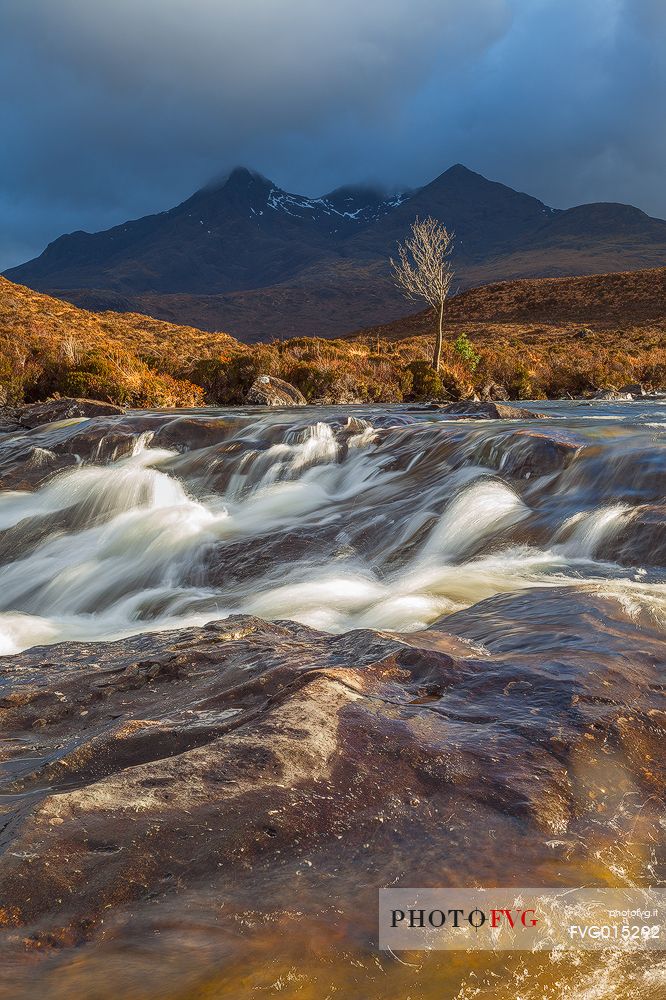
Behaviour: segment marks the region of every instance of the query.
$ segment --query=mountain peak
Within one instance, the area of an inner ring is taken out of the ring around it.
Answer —
[[[460,163],[456,163],[450,167],[435,179],[434,183],[443,180],[453,181],[459,183],[471,183],[489,185],[496,183],[489,180],[481,174],[471,169]]]
[[[274,187],[271,181],[260,173],[244,166],[236,166],[228,173],[206,184],[197,194],[224,191],[230,193],[241,193],[259,189],[269,190]]]
[[[461,163],[454,164],[445,171],[445,173],[450,175],[455,174],[465,175],[480,176],[479,174],[467,167]]]
[[[224,186],[226,187],[249,186],[255,184],[259,184],[263,186],[273,186],[271,182],[263,175],[257,171],[251,169],[244,166],[237,166],[231,170],[225,179]]]

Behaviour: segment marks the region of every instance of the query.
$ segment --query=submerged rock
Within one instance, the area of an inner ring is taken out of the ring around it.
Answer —
[[[274,376],[260,375],[251,386],[246,397],[246,402],[251,405],[274,406],[285,406],[306,405],[307,401],[300,391],[289,383]]]

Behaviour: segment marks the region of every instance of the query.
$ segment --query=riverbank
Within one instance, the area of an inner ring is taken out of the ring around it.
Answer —
[[[453,401],[475,397],[499,401],[577,397],[640,383],[647,392],[666,391],[666,319],[648,293],[664,272],[640,272],[642,282],[630,275],[595,276],[595,280],[581,279],[559,279],[557,295],[537,296],[532,286],[551,288],[552,282],[513,282],[467,292],[451,301],[451,318],[447,319],[441,371],[436,374],[429,367],[432,322],[426,313],[334,341],[314,336],[248,346],[223,333],[208,333],[132,314],[90,312],[0,279],[0,405],[40,401],[53,395],[80,396],[131,407],[160,407],[244,404],[256,379],[265,375],[287,381],[310,403],[321,405]],[[617,279],[626,293],[630,277],[635,295],[622,311]],[[586,298],[591,319],[583,322]],[[567,320],[567,293],[572,302]],[[530,310],[539,320],[529,321]]]

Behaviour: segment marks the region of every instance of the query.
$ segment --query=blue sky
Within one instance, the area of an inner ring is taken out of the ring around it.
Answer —
[[[0,162],[0,269],[30,258],[61,233],[78,229],[94,230],[173,205],[238,163],[254,167],[289,190],[315,195],[347,182],[376,182],[389,187],[418,186],[457,161],[562,208],[594,199],[630,202],[657,216],[666,217],[666,0],[363,0],[105,0],[0,0],[0,125],[4,149]]]

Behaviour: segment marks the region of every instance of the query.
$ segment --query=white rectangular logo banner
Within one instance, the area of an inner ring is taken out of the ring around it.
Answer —
[[[613,948],[627,950],[666,948],[666,889],[587,888],[575,889],[503,888],[463,889],[401,888],[379,890],[379,948],[386,950],[530,950],[574,949],[593,950]]]

